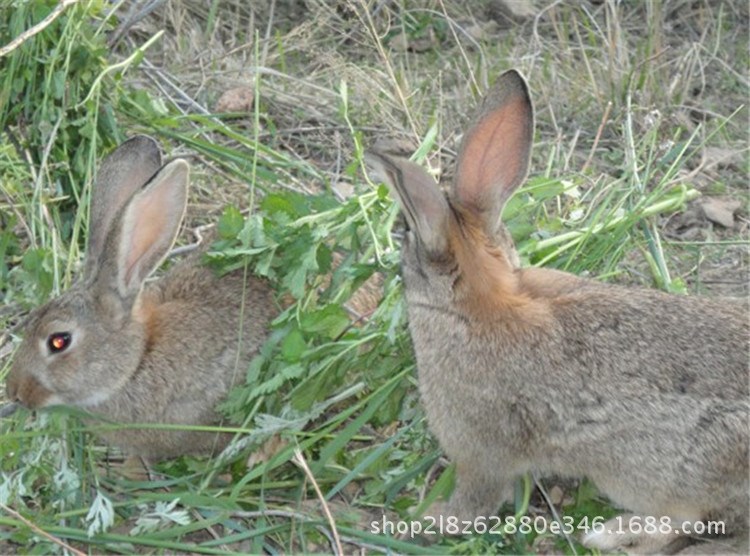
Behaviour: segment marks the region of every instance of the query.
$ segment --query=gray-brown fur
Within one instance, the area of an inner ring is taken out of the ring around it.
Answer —
[[[513,70],[500,77],[463,141],[454,185],[447,200],[418,166],[373,152],[370,165],[385,179],[402,205],[409,228],[402,247],[402,269],[408,307],[409,325],[416,353],[421,396],[431,428],[450,459],[457,463],[457,485],[451,500],[432,509],[431,513],[470,519],[493,514],[510,495],[513,479],[528,471],[591,478],[614,503],[641,516],[670,516],[675,522],[724,519],[736,535],[746,534],[748,515],[748,459],[750,443],[748,373],[750,334],[747,300],[727,300],[671,295],[657,291],[610,285],[549,269],[519,268],[509,237],[497,223],[502,206],[525,177],[527,160],[513,161],[513,157],[530,155],[533,114],[524,79]],[[674,540],[673,535],[604,535],[587,536],[585,543],[604,549],[630,549],[639,552],[660,551]]]
[[[140,136],[121,145],[102,165],[92,200],[89,248],[83,276],[71,289],[32,313],[7,381],[10,397],[34,409],[56,404],[76,405],[103,419],[123,423],[214,425],[221,419],[214,409],[233,384],[243,380],[250,360],[266,336],[268,324],[278,311],[267,283],[238,271],[220,277],[202,264],[196,255],[177,265],[160,279],[144,285],[145,278],[157,267],[172,244],[183,215],[188,182],[186,162],[176,161],[161,167],[159,151],[152,139]],[[106,440],[129,453],[151,459],[215,451],[224,447],[231,436],[226,434],[135,428],[100,433]],[[70,331],[74,339],[67,350],[51,355],[46,343],[50,333]],[[150,211],[141,221],[142,211]],[[137,172],[134,163],[143,167]]]

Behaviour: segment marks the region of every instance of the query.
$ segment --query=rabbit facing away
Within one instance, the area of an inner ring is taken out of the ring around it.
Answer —
[[[610,285],[552,269],[520,268],[510,236],[499,219],[504,204],[526,177],[533,137],[533,110],[525,79],[513,69],[503,74],[488,94],[471,128],[464,134],[451,190],[446,198],[429,175],[416,164],[376,152],[367,155],[370,168],[389,185],[405,216],[407,228],[402,247],[402,268],[410,331],[416,354],[420,392],[429,425],[448,457],[456,463],[456,487],[450,500],[431,509],[431,515],[456,516],[463,521],[493,514],[510,495],[513,479],[527,471],[590,478],[615,504],[641,516],[667,517],[676,530],[684,521],[723,520],[737,531],[746,531],[748,519],[748,460],[750,441],[748,379],[749,317],[747,301],[670,295],[659,291]],[[586,536],[584,544],[606,550],[660,551],[680,535],[673,533],[627,533],[614,519]]]
[[[268,324],[277,312],[270,286],[260,279],[236,271],[220,277],[200,263],[198,256],[189,257],[156,281],[145,283],[148,276],[159,266],[173,244],[185,213],[189,180],[189,164],[180,158],[163,165],[158,144],[148,136],[136,136],[119,146],[102,162],[91,197],[89,239],[82,276],[69,290],[31,313],[7,380],[8,398],[32,409],[61,404],[78,407],[107,421],[130,424],[215,425],[221,420],[215,409],[234,382],[244,380],[247,364],[266,336]],[[221,450],[232,435],[145,426],[101,432],[105,440],[132,455],[154,460],[190,453],[197,454]]]

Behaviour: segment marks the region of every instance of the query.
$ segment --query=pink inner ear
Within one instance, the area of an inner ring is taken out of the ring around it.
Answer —
[[[175,198],[174,188],[159,184],[145,191],[132,201],[127,211],[123,239],[125,256],[124,261],[124,282],[129,287],[139,281],[143,281],[159,262],[170,247],[184,211],[184,201]]]
[[[466,207],[482,212],[491,209],[500,209],[496,205],[505,201],[519,184],[525,175],[531,140],[530,106],[525,96],[521,94],[509,99],[501,106],[485,115],[464,140],[456,177],[456,191],[459,202]]]
[[[164,227],[166,218],[163,211],[155,210],[154,204],[139,200],[139,203],[134,204],[133,210],[138,212],[137,219],[138,223],[131,237],[129,251],[126,260],[126,281],[130,283],[134,268],[147,252],[154,242],[160,231]]]

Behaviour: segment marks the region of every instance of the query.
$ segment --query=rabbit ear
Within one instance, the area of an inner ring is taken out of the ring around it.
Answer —
[[[116,310],[118,315],[126,314],[139,293],[146,278],[161,262],[174,242],[186,208],[189,168],[187,161],[179,159],[164,166],[141,191],[134,194],[116,218],[108,235],[100,259],[95,263],[91,279],[97,296],[103,304]]]
[[[161,167],[161,157],[159,148],[154,139],[144,135],[139,135],[128,140],[112,152],[103,162],[98,172],[96,182],[91,193],[89,234],[85,273],[95,272],[92,266],[97,264],[113,221],[127,201],[131,198],[136,191],[140,190]]]
[[[427,252],[440,253],[447,249],[447,228],[450,209],[448,203],[435,181],[423,168],[412,162],[400,159],[394,159],[384,154],[371,151],[366,154],[366,160],[374,175],[388,185],[393,196],[398,200],[410,228],[416,233]]]
[[[487,231],[494,232],[504,204],[524,179],[527,173],[533,138],[533,110],[526,83],[522,75],[513,69],[499,76],[497,83],[485,98],[475,123],[464,137],[458,159],[453,189],[454,200],[459,206],[480,217]]]

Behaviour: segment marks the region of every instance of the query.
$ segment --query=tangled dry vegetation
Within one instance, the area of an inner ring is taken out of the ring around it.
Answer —
[[[536,175],[574,176],[582,188],[596,191],[603,181],[636,175],[638,160],[683,159],[682,148],[690,141],[691,156],[669,181],[689,185],[705,195],[678,214],[667,215],[658,223],[666,241],[680,242],[681,255],[671,253],[679,277],[701,282],[694,288],[731,294],[747,293],[745,246],[730,243],[746,239],[747,141],[745,119],[747,55],[740,46],[746,42],[747,9],[741,3],[667,2],[625,7],[609,3],[522,2],[428,3],[424,6],[394,3],[330,2],[274,2],[261,8],[220,1],[211,10],[203,2],[169,2],[129,29],[127,39],[135,47],[163,28],[167,32],[146,56],[155,67],[134,77],[140,86],[156,89],[188,113],[237,112],[232,125],[293,159],[313,163],[318,175],[287,175],[279,186],[307,193],[331,188],[336,196],[345,196],[354,190],[345,170],[357,148],[385,139],[410,156],[432,131],[436,134],[428,162],[448,178],[461,125],[479,95],[503,68],[518,67],[529,77],[537,110],[537,138],[533,168]],[[645,188],[654,187],[663,176],[645,169],[637,178]],[[220,205],[227,200],[212,189],[207,201]],[[348,91],[344,108],[340,87],[344,82]],[[256,91],[260,113],[254,114]],[[232,201],[243,202],[242,192]]]
[[[69,412],[17,413],[0,421],[0,553],[45,550],[196,553],[338,551],[420,553],[424,552],[585,553],[574,536],[502,534],[443,540],[426,549],[422,541],[370,533],[367,524],[383,515],[407,518],[450,489],[452,472],[429,434],[420,409],[397,272],[398,242],[390,233],[397,215],[384,189],[364,179],[361,153],[376,142],[419,161],[449,180],[463,123],[483,91],[504,70],[515,66],[529,78],[538,124],[530,179],[504,213],[525,263],[553,266],[610,280],[697,294],[748,295],[748,5],[745,1],[668,0],[630,4],[611,1],[342,1],[146,0],[115,4],[82,0],[67,3],[51,26],[5,53],[0,98],[2,193],[0,200],[0,317],[6,330],[0,341],[0,380],[7,374],[20,323],[30,307],[69,285],[81,256],[88,190],[96,159],[126,136],[142,131],[157,136],[170,155],[188,157],[194,169],[187,225],[179,243],[188,245],[205,224],[221,223],[215,264],[246,264],[274,279],[284,312],[249,384],[233,393],[224,410],[238,437],[233,451],[211,460],[184,458],[157,466],[160,480],[145,483],[111,467],[118,454],[103,448]],[[613,513],[588,482],[526,479],[512,514],[580,518]],[[0,9],[3,46],[50,13],[56,1],[31,2],[22,10],[7,0]],[[365,283],[365,299],[349,299]]]

